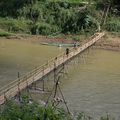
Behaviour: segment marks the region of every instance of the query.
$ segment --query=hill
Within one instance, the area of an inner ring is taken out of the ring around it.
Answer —
[[[103,3],[102,0],[13,0],[9,1],[7,0],[4,0],[0,1],[0,28],[4,31],[15,33],[39,34],[46,35],[55,35],[60,33],[69,34],[76,34],[94,32],[98,30],[99,26],[101,23],[101,18],[103,13],[103,9],[109,4],[110,5],[109,12],[106,24],[104,25],[104,29],[106,29],[109,31],[120,31],[120,7],[119,0],[113,1],[105,0]]]

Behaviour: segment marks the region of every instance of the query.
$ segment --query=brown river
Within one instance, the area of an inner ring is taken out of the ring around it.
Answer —
[[[80,55],[70,62],[68,64],[65,69],[68,73],[65,77],[61,82],[61,87],[67,102],[70,109],[74,113],[77,111],[82,111],[94,116],[98,117],[99,116],[109,114],[114,117],[115,117],[119,120],[120,110],[120,53],[118,52],[104,50],[96,49],[89,49],[91,50],[87,51]],[[25,73],[35,68],[36,66],[41,65],[46,62],[60,53],[64,51],[64,48],[61,49],[57,47],[43,46],[39,44],[23,41],[4,40],[0,40],[0,86],[3,86],[8,83],[17,78],[17,73],[20,72],[20,75]]]

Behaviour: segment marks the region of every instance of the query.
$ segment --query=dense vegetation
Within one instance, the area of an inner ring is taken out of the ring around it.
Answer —
[[[110,4],[111,8],[110,9],[108,21],[105,26],[104,28],[110,31],[120,31],[120,23],[119,19],[120,11],[120,5],[119,0],[116,0],[112,1],[106,0],[103,2],[102,0],[52,0],[1,0],[0,3],[0,28],[4,30],[4,31],[20,33],[40,34],[44,35],[57,34],[62,33],[67,34],[71,33],[72,34],[77,34],[85,32],[93,32],[97,30],[99,25],[101,21],[100,20],[102,13],[103,8],[104,10],[105,5],[104,5],[105,1]],[[116,19],[115,21],[113,18],[114,16]]]
[[[108,14],[107,21],[103,27],[103,29],[110,31],[120,32],[120,0],[1,0],[0,3],[0,36],[8,36],[10,31],[10,33],[22,33],[35,34],[50,35],[54,35],[62,33],[67,34],[73,34],[88,33],[97,31],[101,22],[101,18],[104,7],[110,5]],[[9,101],[6,104],[1,110],[0,115],[0,120],[94,120],[92,117],[88,116],[83,113],[81,113],[74,115],[74,116],[67,113],[67,112],[60,108],[61,109],[55,109],[50,105],[46,108],[38,104],[33,102],[31,103],[28,102],[28,99],[24,98],[22,103],[20,103]],[[100,120],[109,120],[109,119],[108,115],[107,117],[101,117]]]
[[[12,101],[7,101],[6,105],[1,109],[0,116],[0,120],[95,120],[95,119],[89,116],[84,113],[83,112],[75,115],[70,114],[63,109],[61,108],[53,108],[52,105],[49,104],[47,107],[42,106],[37,103],[33,102],[29,102],[29,101],[28,97],[24,97],[23,101],[20,103]],[[98,120],[113,120],[109,117],[111,116],[106,115],[106,117],[102,117]]]

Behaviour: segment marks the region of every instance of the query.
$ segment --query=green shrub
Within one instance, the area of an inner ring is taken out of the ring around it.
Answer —
[[[42,106],[37,103],[36,104],[33,100],[30,104],[29,102],[29,98],[27,97],[25,97],[21,103],[20,103],[13,101],[7,101],[3,108],[0,112],[0,120],[95,120],[94,118],[89,115],[86,114],[82,112],[77,115],[77,114],[72,115],[70,114],[62,108],[58,108],[54,109],[52,105],[50,104],[45,107],[46,106]],[[110,115],[106,115],[106,117],[102,117],[99,119],[97,120],[116,120],[112,118],[111,119]]]
[[[81,0],[33,0],[27,1],[29,0],[22,0],[20,3],[19,0],[18,0],[18,4],[22,3],[21,4],[21,5],[19,8],[19,9],[15,6],[13,14],[11,13],[9,18],[0,18],[0,27],[8,31],[13,32],[23,32],[27,33],[31,32],[32,34],[36,34],[49,35],[60,32],[66,34],[70,33],[68,34],[74,33],[72,34],[81,33],[79,32],[83,29],[86,32],[90,32],[92,28],[94,32],[96,28],[96,24],[92,18],[91,20],[92,16],[88,9],[87,11],[86,9],[81,11],[78,10],[80,6],[84,6],[81,2],[83,1]],[[0,9],[4,8],[5,5],[8,5],[9,7],[10,8],[17,4],[16,0],[12,0],[12,2],[8,2],[4,3],[5,2],[0,3],[1,8]],[[3,10],[4,12],[3,16],[8,15],[9,11],[8,8],[7,10]],[[1,15],[3,13],[1,12],[0,12]],[[4,0],[6,1],[8,0]],[[87,0],[83,0],[85,1]]]
[[[7,30],[5,31],[16,32],[28,32],[29,31],[29,27],[28,24],[30,22],[23,19],[19,19],[7,18],[0,18],[0,28]]]
[[[31,33],[34,34],[40,34],[45,35],[49,35],[53,33],[58,32],[58,27],[56,26],[45,23],[39,23],[35,25],[31,28]]]
[[[5,31],[0,29],[0,37],[5,37],[10,36],[10,33],[9,33]]]
[[[75,41],[80,41],[81,39],[81,37],[79,36],[75,36],[71,38]]]
[[[120,32],[120,22],[111,21],[106,24],[106,29],[111,32],[113,31],[114,32]]]

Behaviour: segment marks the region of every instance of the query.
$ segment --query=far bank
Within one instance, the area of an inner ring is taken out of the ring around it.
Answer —
[[[109,50],[120,51],[120,33],[118,32],[119,33],[111,32],[106,32],[106,35],[99,41],[95,44],[95,48],[97,48]]]

